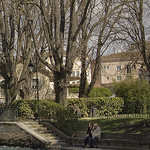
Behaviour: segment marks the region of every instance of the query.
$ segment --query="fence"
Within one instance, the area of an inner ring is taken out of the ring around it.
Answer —
[[[0,108],[0,121],[16,121],[18,117],[18,109],[16,108],[6,108],[4,109]]]
[[[106,109],[99,108],[95,106],[91,106],[90,113],[90,117],[106,118],[150,118],[150,106],[148,105],[145,110],[143,107],[141,107],[141,110],[136,112],[134,108],[135,108],[135,106],[131,107],[125,111],[125,110],[124,106],[119,107],[121,106],[120,105],[118,106],[113,107],[113,105],[108,105],[108,106],[104,108]]]

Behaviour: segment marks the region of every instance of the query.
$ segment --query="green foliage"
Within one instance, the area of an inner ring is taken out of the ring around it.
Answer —
[[[37,100],[16,100],[13,104],[13,106],[17,106],[18,108],[18,117],[23,118],[33,118],[35,114],[38,114],[38,106],[39,108],[39,113],[40,121],[47,121],[53,124],[59,129],[65,133],[69,135],[72,135],[75,131],[77,128],[78,119],[76,115],[74,114],[72,109],[69,109],[58,104],[51,100],[41,100],[40,99],[39,104]]]
[[[79,88],[79,85],[75,85],[71,84],[67,87],[70,88]]]
[[[104,87],[99,87],[101,88],[93,88],[89,94],[88,97],[108,97],[112,95],[113,94],[109,89]]]
[[[68,87],[69,93],[79,93],[79,85],[69,85]]]
[[[81,111],[81,113],[85,115],[85,117],[90,116],[91,114],[91,108],[93,107],[97,109],[97,116],[101,116],[101,115],[105,116],[112,115],[116,115],[122,113],[123,101],[123,99],[118,97],[100,97],[96,98],[88,98],[72,99],[68,99],[68,107],[72,108],[74,103],[76,103],[79,107]]]
[[[150,107],[150,86],[146,81],[132,80],[127,80],[115,84],[114,87],[114,91],[116,94],[116,96],[122,97],[124,100],[124,113],[145,113],[149,111]]]
[[[28,101],[24,100],[20,100],[22,101],[18,100],[14,102],[13,105],[14,106],[18,108],[18,117],[25,118],[32,118],[34,114],[31,108],[28,103]]]
[[[79,93],[79,88],[69,88],[69,93]]]
[[[57,128],[62,129],[60,130],[66,133],[66,134],[71,135],[77,130],[78,124],[77,126],[78,121],[77,117],[73,112],[72,110],[64,107],[62,107],[57,111],[56,115],[57,121],[55,124]]]

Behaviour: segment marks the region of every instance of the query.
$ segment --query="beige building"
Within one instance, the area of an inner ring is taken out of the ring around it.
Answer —
[[[39,94],[39,99],[50,99],[54,98],[55,94],[54,93],[54,89],[53,76],[51,72],[48,68],[43,66],[43,68],[39,70],[38,71]],[[71,75],[70,84],[79,84],[80,77],[81,71],[81,63],[80,58],[76,58],[76,59],[73,66],[73,70]],[[37,80],[36,73],[32,79],[31,84],[30,82],[31,89],[30,93],[31,97],[30,99],[37,99]],[[4,102],[5,99],[4,94],[4,92],[0,85],[0,102]],[[87,73],[87,76],[89,83],[91,79],[91,72],[90,65],[89,65]],[[70,98],[77,98],[78,96],[78,94],[72,94],[68,93],[67,97]],[[17,75],[20,76],[20,70],[23,68],[21,63],[20,65],[19,63],[17,71]],[[1,78],[0,83],[4,82],[3,81],[3,78]],[[17,99],[18,99],[22,98],[18,95]],[[26,89],[25,87],[24,89]],[[26,90],[25,92],[27,92]],[[23,90],[23,87],[22,88]]]
[[[120,53],[115,53],[110,55],[104,56],[102,56],[101,63],[101,68],[99,72],[99,76],[97,78],[95,85],[95,87],[104,86],[106,86],[112,84],[114,81],[117,82],[127,79],[132,78],[139,78],[139,69],[141,68],[141,64],[142,60],[139,53],[137,52],[132,53],[130,52],[124,52]]]

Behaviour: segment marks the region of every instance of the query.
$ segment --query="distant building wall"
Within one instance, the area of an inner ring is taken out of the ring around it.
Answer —
[[[140,56],[138,52],[134,53],[131,53],[126,52],[122,53],[117,53],[105,56],[102,56],[101,61],[99,73],[97,77],[96,83],[95,83],[94,87],[98,87],[111,84],[115,81],[116,82],[122,81],[129,78],[139,78],[139,71],[141,67],[141,65],[140,65],[142,61]],[[90,74],[93,74],[94,68],[94,64],[93,62],[91,69],[92,67],[91,71],[92,73]]]

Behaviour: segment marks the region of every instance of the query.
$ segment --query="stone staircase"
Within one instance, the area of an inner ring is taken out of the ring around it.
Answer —
[[[50,129],[48,129],[41,124],[40,124],[36,121],[24,121],[22,122],[18,122],[17,125],[36,138],[44,143],[46,148],[56,148],[54,149],[58,148],[58,149],[62,147],[68,147],[69,145],[70,144],[63,139],[59,138],[57,133],[55,133]]]
[[[131,134],[107,133],[102,133],[101,138],[98,139],[97,147],[102,148],[108,148],[124,150],[150,150],[150,134]],[[80,146],[82,145],[84,140],[85,134],[84,132],[77,132],[75,135],[75,137],[70,137],[71,144],[74,146]]]

